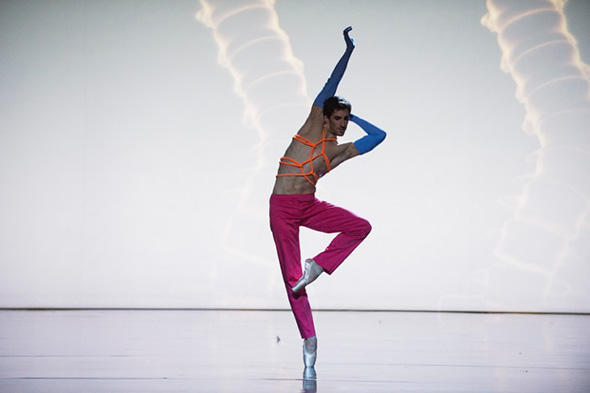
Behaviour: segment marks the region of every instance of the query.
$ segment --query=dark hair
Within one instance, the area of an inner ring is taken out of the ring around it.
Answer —
[[[332,96],[324,101],[323,106],[323,112],[325,116],[330,117],[334,111],[338,110],[347,109],[351,113],[351,106],[350,102],[343,98],[336,96]]]

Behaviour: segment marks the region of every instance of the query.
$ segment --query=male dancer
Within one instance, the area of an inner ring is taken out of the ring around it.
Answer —
[[[305,288],[323,272],[331,274],[370,232],[371,226],[368,221],[344,209],[316,199],[314,195],[318,179],[344,161],[371,150],[385,139],[386,133],[370,123],[351,113],[350,102],[334,95],[354,48],[353,40],[349,36],[350,26],[343,31],[346,49],[325,85],[314,101],[308,118],[294,137],[281,160],[270,202],[270,223],[290,304],[302,338],[305,370],[314,366],[317,352],[317,341],[311,310]],[[299,230],[301,226],[328,233],[339,233],[322,253],[305,261],[305,268],[302,274],[299,241]],[[353,143],[338,144],[337,137],[343,136],[349,120],[360,126],[368,134]]]

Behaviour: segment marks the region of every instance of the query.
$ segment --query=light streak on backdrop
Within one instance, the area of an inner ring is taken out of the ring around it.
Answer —
[[[267,267],[275,261],[267,261],[261,256],[260,245],[246,240],[254,238],[263,239],[270,236],[267,211],[254,208],[255,204],[265,206],[270,195],[279,157],[267,157],[266,153],[269,149],[275,155],[284,152],[286,137],[294,134],[309,110],[311,101],[307,94],[302,62],[294,56],[288,36],[280,26],[273,0],[256,0],[247,2],[226,0],[201,0],[201,8],[196,15],[197,20],[209,27],[218,48],[218,63],[228,71],[233,80],[235,94],[240,98],[244,106],[244,124],[255,131],[255,142],[242,149],[253,149],[253,162],[239,162],[238,176],[226,179],[236,196],[231,198],[237,201],[226,224],[224,244],[228,253],[260,267]],[[273,274],[266,282],[276,282],[273,269],[265,269],[266,274]],[[256,236],[251,232],[260,230],[265,232]],[[274,252],[274,248],[270,246],[268,251]],[[231,139],[224,143],[231,144]]]
[[[565,1],[553,0],[538,1],[487,0],[488,13],[482,18],[482,23],[496,34],[502,53],[501,69],[511,75],[517,86],[516,97],[527,110],[522,130],[537,137],[540,147],[535,153],[536,165],[534,172],[528,177],[521,194],[515,199],[514,215],[504,225],[494,254],[503,262],[490,269],[486,287],[497,289],[490,299],[502,299],[502,284],[517,284],[521,280],[523,301],[526,297],[546,299],[549,306],[552,299],[581,296],[586,284],[584,279],[574,283],[570,278],[576,276],[576,265],[590,263],[590,252],[587,229],[590,210],[590,67],[582,62],[575,38],[569,33],[564,12]]]

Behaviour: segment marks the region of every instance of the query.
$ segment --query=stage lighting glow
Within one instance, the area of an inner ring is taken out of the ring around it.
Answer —
[[[221,0],[201,0],[201,8],[196,15],[196,19],[210,28],[218,50],[218,64],[229,72],[233,80],[234,91],[244,105],[243,120],[246,127],[255,131],[257,140],[251,144],[256,156],[254,164],[247,164],[241,171],[235,206],[226,225],[224,244],[230,254],[258,264],[272,264],[260,257],[255,247],[240,240],[250,227],[260,227],[259,221],[267,218],[252,214],[251,201],[267,198],[270,190],[259,184],[275,177],[272,171],[277,169],[268,164],[275,161],[266,158],[266,152],[273,139],[272,134],[286,125],[277,123],[275,115],[283,111],[309,107],[311,102],[307,92],[302,62],[294,55],[288,35],[280,26],[279,19],[272,0],[255,0],[247,3]],[[273,152],[281,151],[285,146],[273,146]],[[264,191],[264,196],[256,194]],[[289,127],[293,127],[293,123],[289,123]]]
[[[526,115],[522,130],[537,137],[540,147],[535,153],[536,165],[523,187],[522,192],[518,197],[513,216],[504,224],[494,253],[502,262],[519,270],[533,272],[545,279],[543,297],[567,295],[570,289],[567,281],[556,279],[556,275],[576,253],[576,241],[584,224],[590,215],[590,136],[587,128],[590,123],[589,66],[582,62],[576,40],[568,30],[564,9],[565,1],[552,0],[515,2],[504,0],[487,0],[488,13],[482,18],[482,24],[497,34],[498,43],[502,52],[501,69],[512,76],[517,88],[515,98],[525,106]]]

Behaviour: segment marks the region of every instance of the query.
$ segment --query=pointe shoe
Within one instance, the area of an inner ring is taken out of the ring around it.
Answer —
[[[292,288],[292,292],[294,293],[299,291],[309,284],[317,279],[324,270],[324,269],[320,266],[312,259],[307,259],[305,262],[304,271],[301,277],[298,281]]]
[[[316,361],[317,353],[317,338],[318,337],[314,336],[309,338],[304,339],[303,344],[303,356],[304,364],[306,369],[314,367]]]
[[[317,388],[316,385],[317,375],[316,371],[314,367],[306,367],[304,370],[303,374],[304,386],[304,391],[305,393],[310,392],[310,391],[315,392]]]

